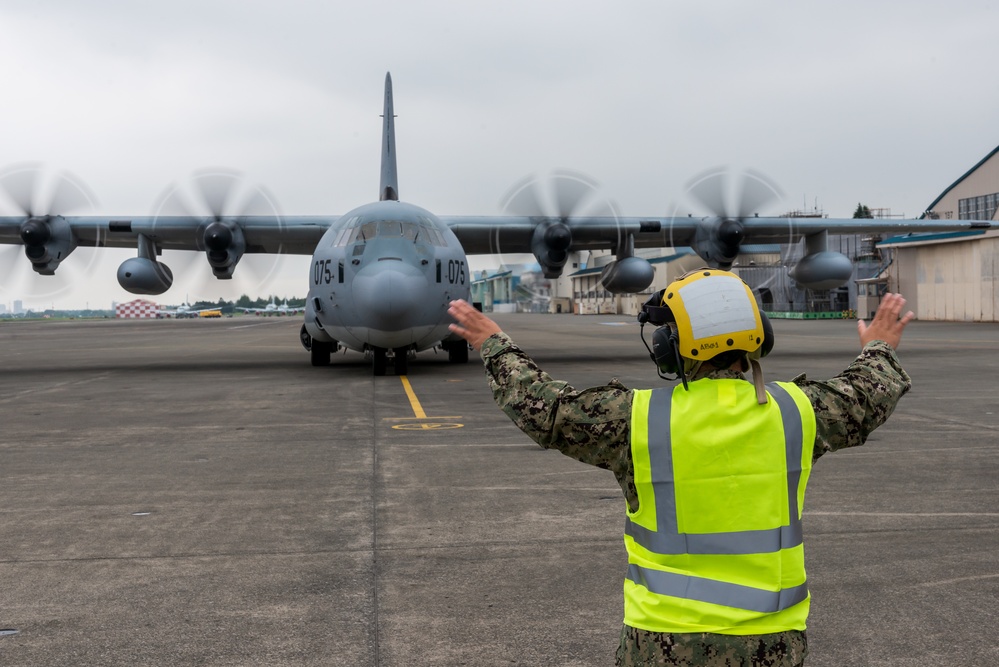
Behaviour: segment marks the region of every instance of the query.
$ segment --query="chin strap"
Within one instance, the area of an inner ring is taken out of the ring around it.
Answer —
[[[765,387],[765,383],[761,366],[756,358],[749,361],[752,368],[753,378],[758,404],[763,405],[768,403],[768,398]]]

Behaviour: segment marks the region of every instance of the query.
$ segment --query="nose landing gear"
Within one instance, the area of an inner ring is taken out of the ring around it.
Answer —
[[[368,354],[371,354],[372,368],[373,376],[384,376],[388,367],[389,353],[389,349],[376,347],[368,349]],[[391,355],[393,370],[396,375],[406,375],[408,368],[409,348],[396,348],[391,351]]]

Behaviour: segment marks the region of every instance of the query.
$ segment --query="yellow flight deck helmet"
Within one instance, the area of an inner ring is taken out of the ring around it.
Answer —
[[[773,346],[773,331],[768,319],[760,310],[749,286],[734,273],[718,269],[703,268],[685,274],[654,295],[647,301],[639,315],[639,322],[644,326],[647,321],[657,325],[650,354],[661,373],[678,376],[686,388],[688,375],[695,374],[702,364],[720,355],[725,355],[726,365],[743,353],[752,365],[758,390],[762,388],[762,375],[757,360],[769,353]]]

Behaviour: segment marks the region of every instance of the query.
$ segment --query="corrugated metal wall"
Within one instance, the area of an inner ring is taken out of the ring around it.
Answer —
[[[993,237],[964,242],[939,244],[896,249],[896,266],[892,267],[892,289],[897,289],[908,299],[919,320],[999,322],[999,238]]]

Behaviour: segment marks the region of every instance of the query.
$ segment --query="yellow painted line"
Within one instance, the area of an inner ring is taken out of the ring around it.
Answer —
[[[406,375],[400,375],[400,379],[414,413],[415,417],[382,418],[386,421],[411,422],[420,422],[418,423],[402,423],[393,425],[391,429],[400,430],[410,430],[421,431],[455,429],[464,427],[462,423],[453,423],[438,420],[458,420],[461,416],[428,417],[422,407]],[[427,420],[436,420],[432,422]]]
[[[399,376],[412,408],[417,419],[425,419],[427,416],[414,392],[410,383],[405,375]]]

